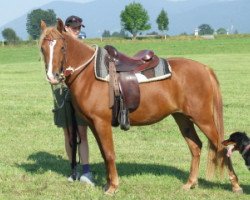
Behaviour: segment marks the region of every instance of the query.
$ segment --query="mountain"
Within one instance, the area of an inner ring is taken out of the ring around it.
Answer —
[[[217,29],[222,27],[234,31],[236,30],[240,33],[250,33],[250,26],[248,20],[250,17],[250,0],[182,0],[184,1],[158,0],[151,1],[145,0],[95,0],[91,2],[82,3],[59,1],[54,1],[39,8],[46,10],[50,8],[54,10],[58,17],[65,20],[67,16],[74,14],[82,17],[86,27],[84,31],[87,33],[87,37],[100,37],[104,30],[109,30],[111,33],[115,31],[119,32],[121,28],[120,21],[120,14],[123,9],[124,11],[125,6],[133,2],[137,2],[141,3],[148,13],[150,17],[150,22],[153,28],[147,32],[157,31],[156,19],[162,8],[167,11],[169,19],[169,29],[168,34],[173,35],[184,33],[193,33],[195,28],[204,23],[209,24],[212,28]],[[23,39],[27,39],[28,35],[26,31],[26,22],[27,14],[20,17],[0,27],[0,31],[7,27],[15,30],[18,36]]]

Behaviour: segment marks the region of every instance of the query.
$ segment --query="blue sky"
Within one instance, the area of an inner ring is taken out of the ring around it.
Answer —
[[[58,1],[58,0],[5,0],[6,1],[1,1],[1,5],[0,22],[0,26],[1,26],[21,16],[34,9],[34,8],[38,8],[41,6],[54,1]],[[59,0],[59,1],[77,2],[81,2],[82,3],[90,1],[93,1],[91,0]],[[168,1],[186,1],[184,0],[165,0]],[[217,0],[220,1],[233,1],[231,0]],[[210,0],[205,0],[208,1]],[[104,1],[106,0],[102,0]],[[121,0],[117,0],[119,1]],[[140,0],[136,0],[138,1]]]
[[[55,1],[57,0],[4,0],[6,1],[1,1],[1,5],[0,22],[0,26],[1,26],[23,15],[35,8],[39,8],[41,6],[51,2]],[[85,2],[92,1],[90,0],[60,0],[60,1],[79,2],[83,3]]]

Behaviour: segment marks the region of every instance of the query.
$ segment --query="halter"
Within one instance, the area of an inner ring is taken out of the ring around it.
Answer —
[[[42,39],[45,40],[49,41],[49,45],[52,45],[53,42],[59,40],[63,40],[63,47],[65,48],[61,49],[64,51],[62,51],[63,55],[63,60],[62,67],[65,65],[66,61],[66,46],[65,39],[61,34],[59,37],[51,38],[53,37],[46,36]],[[59,81],[65,80],[64,79],[64,78],[60,73]]]
[[[95,51],[94,53],[86,62],[75,68],[73,68],[70,66],[64,68],[64,66],[66,62],[66,46],[65,38],[61,36],[61,37],[52,38],[46,37],[45,36],[44,40],[48,40],[49,42],[53,42],[55,40],[62,39],[63,41],[64,50],[63,53],[63,69],[64,69],[60,75],[59,80],[61,82],[65,80],[66,78],[67,77],[80,70],[81,70],[80,72],[86,68],[90,62],[94,59],[97,54],[98,49],[97,45],[92,45],[95,47]]]

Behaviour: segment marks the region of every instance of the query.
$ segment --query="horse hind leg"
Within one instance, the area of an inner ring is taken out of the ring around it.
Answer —
[[[206,177],[209,179],[213,178],[215,172],[217,167],[219,167],[220,176],[223,177],[224,171],[224,166],[226,166],[228,170],[229,177],[232,187],[233,192],[240,193],[244,192],[243,191],[239,184],[237,175],[234,171],[232,164],[231,159],[226,156],[226,151],[222,145],[221,143],[222,141],[222,135],[219,135],[219,132],[218,132],[215,124],[214,121],[210,121],[210,123],[207,122],[205,123],[200,122],[202,121],[196,120],[197,125],[201,130],[207,137],[209,141],[208,155],[207,168],[207,172]]]
[[[240,187],[239,183],[238,178],[233,168],[231,158],[227,157],[226,154],[226,150],[224,150],[224,157],[225,165],[226,165],[228,169],[229,179],[231,183],[233,192],[238,193],[243,193],[243,189]]]
[[[175,120],[178,125],[181,132],[187,143],[191,153],[192,159],[191,158],[190,174],[187,182],[183,187],[183,189],[188,190],[192,188],[195,188],[198,184],[198,175],[199,171],[200,157],[201,153],[202,143],[199,138],[194,127],[194,125],[192,121],[186,116],[180,113],[174,113],[173,116]]]

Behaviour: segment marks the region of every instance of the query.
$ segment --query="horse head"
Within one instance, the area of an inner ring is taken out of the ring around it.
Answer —
[[[47,27],[46,23],[42,20],[40,26],[41,26],[42,34],[40,38],[40,46],[44,61],[45,65],[46,74],[48,81],[52,84],[56,84],[60,82],[63,78],[64,77],[62,74],[65,61],[65,54],[66,48],[64,39],[63,35],[64,29],[64,25],[62,20],[58,18],[57,23],[57,27]]]

